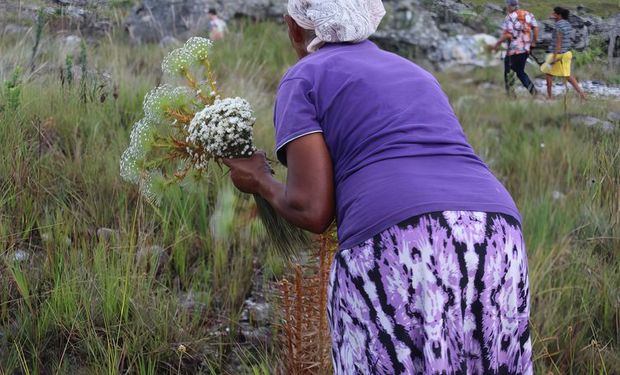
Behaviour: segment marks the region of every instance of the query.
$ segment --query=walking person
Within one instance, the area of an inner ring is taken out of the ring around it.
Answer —
[[[226,22],[219,17],[216,10],[212,8],[208,10],[209,21],[210,39],[214,41],[220,40],[224,39],[227,28]]]
[[[582,100],[586,100],[586,95],[580,86],[577,80],[571,73],[571,68],[573,55],[571,50],[572,46],[572,26],[568,20],[570,16],[570,11],[561,7],[555,7],[551,16],[555,23],[555,29],[552,34],[552,39],[549,53],[546,58],[546,63],[541,66],[541,71],[546,74],[547,90],[548,97],[552,99],[553,95],[552,89],[554,77],[561,77],[569,82],[579,95]]]
[[[538,39],[539,31],[538,23],[534,15],[526,10],[520,9],[519,0],[506,0],[507,12],[508,13],[502,25],[502,35],[496,44],[492,49],[497,50],[505,42],[508,44],[507,51],[504,61],[504,77],[506,90],[509,95],[513,82],[511,82],[511,71],[515,73],[523,85],[533,96],[537,94],[535,86],[525,71],[527,60]]]
[[[264,152],[247,159],[225,160],[234,184],[243,192],[261,195],[289,222],[314,233],[324,232],[336,216],[340,246],[331,268],[328,292],[328,312],[335,375],[363,374],[384,375],[411,374],[532,374],[532,351],[529,327],[530,304],[527,259],[518,210],[509,193],[470,146],[448,99],[434,76],[408,60],[382,49],[366,39],[375,31],[385,13],[381,0],[289,0],[286,21],[292,46],[300,59],[280,81],[275,106],[276,156],[289,169],[285,183],[273,178]]]

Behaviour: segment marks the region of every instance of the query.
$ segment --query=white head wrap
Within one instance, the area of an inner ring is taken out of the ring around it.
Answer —
[[[316,37],[308,47],[308,52],[315,52],[325,43],[350,42],[360,42],[366,39],[375,32],[386,12],[381,0],[288,0],[288,12],[301,28],[315,31]]]

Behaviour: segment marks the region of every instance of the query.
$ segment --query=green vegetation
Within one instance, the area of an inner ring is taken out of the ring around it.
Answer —
[[[224,172],[213,168],[208,183],[187,184],[169,192],[158,209],[144,202],[136,189],[120,180],[119,159],[128,142],[131,125],[141,117],[143,95],[161,80],[159,63],[167,52],[154,45],[134,46],[119,34],[81,48],[84,57],[66,58],[57,42],[44,35],[36,59],[48,63],[32,75],[14,74],[16,66],[28,64],[34,39],[0,41],[0,81],[2,85],[0,120],[0,284],[0,374],[33,373],[84,374],[271,374],[283,359],[278,348],[237,342],[241,306],[253,282],[269,283],[288,269],[284,263],[267,254],[263,227],[257,222],[252,199],[234,192]],[[512,192],[522,212],[530,259],[532,326],[537,374],[618,374],[620,370],[620,132],[566,125],[563,101],[506,100],[500,88],[494,91],[459,82],[467,77],[444,74],[439,76],[474,147]],[[279,78],[295,60],[281,25],[271,24],[239,25],[225,42],[217,44],[213,57],[219,84],[229,95],[244,95],[257,110],[256,141],[261,148],[273,150],[271,107]],[[571,95],[569,111],[604,118],[609,110],[620,110],[618,101],[593,100],[583,105]],[[72,75],[73,84],[62,84],[62,72],[79,70],[87,62],[98,92],[111,94],[84,101],[80,74]],[[479,70],[473,76],[500,83],[501,71]],[[16,106],[11,91],[7,87],[20,90]],[[93,78],[105,71],[110,79]]]

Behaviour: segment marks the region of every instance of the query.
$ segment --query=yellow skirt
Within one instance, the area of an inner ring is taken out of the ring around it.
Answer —
[[[573,53],[570,51],[567,52],[562,54],[557,54],[557,61],[553,64],[553,54],[549,54],[546,56],[545,63],[541,66],[541,70],[543,73],[558,77],[571,77],[571,68]]]

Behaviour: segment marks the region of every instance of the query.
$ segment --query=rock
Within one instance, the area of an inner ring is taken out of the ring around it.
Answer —
[[[160,42],[165,36],[174,36],[181,39],[185,39],[191,34],[206,34],[208,27],[208,17],[207,13],[209,8],[216,8],[221,18],[226,19],[245,17],[260,20],[270,19],[279,20],[286,11],[286,0],[251,0],[247,1],[239,0],[189,0],[185,1],[171,0],[143,0],[140,4],[134,7],[126,21],[126,27],[132,40],[139,43],[150,42]]]
[[[92,37],[100,37],[108,33],[112,29],[112,24],[107,13],[101,10],[107,8],[107,0],[56,0],[53,5],[42,9],[46,15],[47,30],[51,32],[69,31],[73,32],[76,31],[85,38]],[[35,20],[37,9],[33,9],[30,17]]]
[[[607,118],[610,122],[619,123],[620,123],[620,112],[609,112],[607,116]]]
[[[610,69],[614,69],[614,66],[620,63],[620,16],[618,21],[609,32],[608,43],[608,63]]]
[[[66,57],[64,56],[71,55],[75,55],[78,51],[82,42],[82,38],[76,35],[67,35],[60,40],[61,50],[61,56]]]
[[[584,126],[588,128],[596,128],[600,129],[604,131],[611,131],[616,127],[610,122],[601,120],[595,117],[584,115],[572,115],[570,121],[571,124],[577,126]]]
[[[471,5],[463,3],[457,0],[435,0],[430,3],[429,10],[436,15],[436,19],[439,25],[454,23],[461,24],[468,27],[472,30],[479,32],[485,31],[481,29],[482,25],[477,21],[478,14],[476,13]]]
[[[504,9],[500,6],[498,4],[492,3],[487,3],[486,5],[485,3],[484,10],[488,13],[494,13],[498,15],[504,15]]]
[[[186,293],[182,293],[179,295],[177,313],[186,313],[192,315],[199,314],[197,315],[201,316],[207,315],[209,311],[207,303],[202,301],[208,301],[210,298],[209,294],[198,292],[191,291]]]
[[[589,96],[605,98],[620,98],[620,86],[608,85],[602,82],[585,80],[580,82],[581,87]],[[565,95],[568,88],[570,94],[575,93],[570,85],[565,85],[562,81],[556,80],[552,88],[553,94],[555,97]],[[535,79],[534,84],[539,92],[546,92],[546,83],[544,79]],[[524,92],[525,90],[519,83],[515,89],[519,92]]]
[[[145,0],[134,8],[126,22],[126,27],[132,40],[139,43],[152,42],[159,42],[166,36],[180,36],[186,34],[191,30],[201,28],[205,28],[208,24],[208,19],[206,13],[209,7],[205,2],[198,0],[193,0],[181,2],[173,0]]]
[[[120,233],[117,231],[112,229],[106,228],[99,228],[96,233],[99,240],[102,242],[110,243],[111,242],[117,242],[120,238]]]
[[[143,247],[138,250],[136,254],[136,261],[139,267],[145,269],[149,268],[151,266],[156,266],[156,272],[161,271],[166,265],[168,263],[169,257],[168,253],[160,246],[154,245],[152,246]]]
[[[499,33],[499,27],[504,14],[503,10],[498,4],[488,3],[482,9],[481,14],[477,14],[473,6],[460,0],[383,0],[388,14],[377,32],[371,38],[385,48],[412,57],[422,58],[433,57],[430,61],[437,64],[458,65],[463,56],[463,51],[453,46],[454,38],[460,36],[466,39],[481,33]],[[230,19],[244,17],[259,20],[267,19],[281,21],[283,15],[286,11],[287,0],[143,0],[134,7],[126,20],[126,28],[132,40],[138,43],[161,43],[165,47],[177,45],[174,39],[183,40],[192,35],[206,35],[208,27],[207,9],[214,7],[223,19]],[[575,50],[581,51],[589,47],[591,35],[601,35],[606,40],[612,40],[610,56],[619,56],[612,61],[620,60],[620,30],[617,38],[612,38],[610,32],[620,29],[620,14],[610,18],[604,19],[589,14],[586,8],[580,8],[569,20],[574,29],[573,40]],[[551,39],[551,34],[554,29],[554,21],[547,20],[542,22],[540,39],[538,49],[548,50]],[[77,0],[57,0],[72,4],[65,7],[78,7]],[[447,56],[456,55],[456,61],[437,59]],[[84,16],[76,10],[72,13],[77,17]],[[471,58],[465,58],[465,64],[471,64]],[[617,39],[619,45],[617,49],[612,41]]]
[[[242,327],[240,331],[241,338],[247,342],[254,347],[262,348],[269,347],[272,341],[272,331],[270,328],[266,327],[250,328],[252,327]]]
[[[171,48],[175,48],[181,45],[182,44],[179,40],[172,36],[165,36],[159,43],[160,47],[167,49]]]
[[[53,7],[45,7],[47,8],[43,8],[43,14],[47,16],[52,16],[57,14],[57,8]]]
[[[66,8],[65,13],[68,17],[74,20],[79,22],[83,22],[89,14],[89,12],[82,8],[71,5]]]
[[[423,9],[418,9],[412,10],[405,8],[397,8],[384,22],[379,30],[370,38],[385,48],[397,52],[414,57],[421,57],[426,55],[435,51],[440,44],[446,39],[447,35],[439,29],[434,14]],[[389,9],[389,3],[386,2],[385,7]]]
[[[251,299],[245,301],[244,306],[239,323],[239,333],[242,339],[255,346],[265,346],[271,344],[272,333],[270,326],[271,305],[266,302],[256,302]],[[263,301],[263,297],[261,293],[254,293],[253,299],[257,297]],[[253,288],[257,287],[254,283]]]
[[[251,300],[246,300],[245,305],[248,316],[248,320],[258,325],[263,325],[268,323],[271,312],[271,306],[269,303],[263,302],[258,303]]]
[[[499,54],[493,53],[488,53],[487,46],[493,45],[497,42],[497,38],[486,34],[477,34],[472,36],[458,35],[447,39],[429,58],[440,65],[440,67],[445,68],[451,67],[457,65],[468,65],[482,67],[496,66],[502,63]]]
[[[105,0],[54,0],[55,3],[62,6],[77,6],[82,7],[90,5],[104,5],[109,1]]]
[[[3,30],[3,34],[10,35],[14,34],[21,35],[22,35],[26,33],[31,29],[29,27],[12,24],[9,24],[5,26]]]

